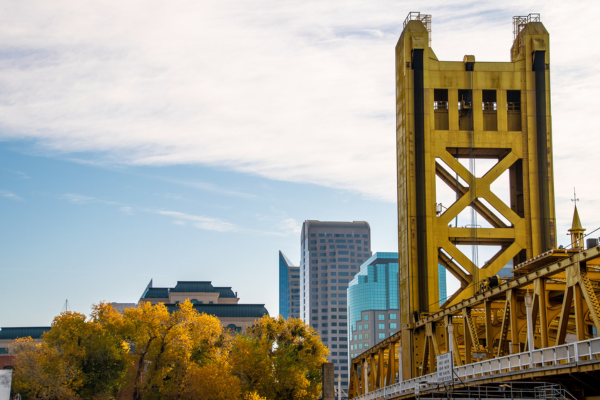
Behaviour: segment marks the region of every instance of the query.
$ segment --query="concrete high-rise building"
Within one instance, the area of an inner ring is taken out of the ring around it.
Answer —
[[[291,261],[279,250],[279,314],[285,318],[291,317],[296,318],[300,318],[300,267],[292,265]]]
[[[358,274],[351,280],[348,290],[348,309],[349,331],[350,359],[366,350],[399,331],[398,315],[399,309],[398,252],[377,252],[362,265]]]
[[[341,375],[342,388],[346,393],[348,385],[348,351],[347,290],[349,282],[357,273],[361,264],[371,256],[370,225],[366,222],[331,222],[308,220],[303,223],[301,238],[300,289],[300,315],[303,321],[311,325],[320,334],[322,341],[330,350],[329,362],[334,363],[335,380]]]

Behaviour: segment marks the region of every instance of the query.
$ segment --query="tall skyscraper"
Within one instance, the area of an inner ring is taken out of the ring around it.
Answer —
[[[365,221],[343,222],[329,222],[308,220],[303,223],[301,239],[300,285],[301,289],[300,304],[300,312],[302,320],[311,325],[320,334],[322,341],[330,350],[329,362],[334,363],[335,380],[341,375],[342,389],[347,393],[348,381],[348,351],[347,290],[349,282],[357,273],[361,264],[371,256],[370,225]]]
[[[398,315],[399,309],[398,252],[377,252],[361,265],[359,273],[351,280],[348,290],[348,304],[350,359],[366,350],[399,331]]]
[[[290,317],[295,318],[300,318],[300,268],[297,266],[293,266],[290,260],[279,250],[279,314],[286,318]]]

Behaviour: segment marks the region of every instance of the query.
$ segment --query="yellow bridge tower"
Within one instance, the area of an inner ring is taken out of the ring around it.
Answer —
[[[431,47],[431,16],[410,12],[396,48],[396,86],[400,331],[351,359],[349,397],[365,400],[413,399],[425,387],[431,396],[443,389],[451,366],[450,381],[465,388],[486,384],[494,385],[499,396],[507,385],[544,380],[567,386],[580,398],[600,395],[600,298],[600,246],[584,249],[584,230],[575,207],[569,247],[556,249],[549,69],[549,35],[537,14],[513,18],[514,36],[509,62],[477,62],[474,55],[465,55],[461,62],[439,61]],[[447,299],[439,299],[438,265],[445,267],[460,283],[460,288]],[[491,245],[496,251],[487,262],[479,264],[476,249]],[[458,215],[468,209],[481,223],[458,226]],[[445,185],[451,189],[453,203],[442,206],[437,200]],[[500,196],[492,190],[492,184],[503,180],[507,186]],[[498,278],[499,271],[512,263],[510,277]],[[491,166],[487,172],[478,175],[476,165]],[[471,258],[462,251],[472,245]]]
[[[496,275],[500,269],[512,260],[515,265],[555,247],[555,223],[552,161],[549,64],[549,35],[537,16],[517,23],[510,62],[477,62],[474,55],[466,55],[462,62],[439,61],[430,45],[430,16],[412,12],[405,22],[403,31],[396,47],[396,93],[400,299],[403,349],[414,349],[411,355],[403,353],[403,371],[405,380],[418,375],[426,345],[422,335],[417,335],[413,326],[420,317],[439,310],[438,262],[460,281],[461,289],[444,303],[444,307],[473,296],[483,281]],[[475,265],[456,245],[501,245],[496,255],[483,266]],[[453,226],[454,218],[469,205],[492,227],[486,228]],[[457,201],[445,210],[436,209],[436,176],[456,192]],[[510,171],[510,204],[506,204],[490,189],[490,185],[505,171]],[[490,159],[497,162],[484,176],[477,177],[461,163],[461,159]]]

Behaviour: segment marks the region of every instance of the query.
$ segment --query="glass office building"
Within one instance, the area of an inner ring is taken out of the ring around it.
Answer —
[[[440,307],[446,301],[448,296],[447,293],[446,277],[447,271],[446,273],[446,268],[440,264],[438,264],[438,270],[439,292],[439,301]]]
[[[398,253],[392,252],[377,252],[361,265],[359,272],[349,284],[348,293],[348,307],[350,359],[395,333],[399,330],[399,291],[398,268]]]
[[[295,318],[299,318],[300,314],[300,285],[299,266],[293,266],[290,260],[279,250],[279,314],[286,318],[290,317]]]

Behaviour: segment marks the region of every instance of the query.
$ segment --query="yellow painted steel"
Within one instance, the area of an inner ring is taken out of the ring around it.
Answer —
[[[476,361],[471,350],[481,353],[487,358],[525,351],[529,347],[525,306],[525,296],[533,296],[532,319],[534,326],[534,348],[543,348],[565,343],[571,334],[571,340],[584,340],[593,337],[593,328],[600,332],[600,306],[597,299],[600,294],[600,246],[590,249],[577,249],[566,252],[569,256],[557,261],[547,256],[548,264],[542,264],[519,276],[423,318],[413,324],[413,345],[422,349],[419,362],[424,366],[425,373],[435,372],[435,355],[449,351],[448,325],[452,323],[454,334],[452,339],[456,366]],[[407,329],[400,332],[352,359],[349,394],[350,398],[393,384],[401,377],[399,370],[404,357],[414,352],[406,352],[404,339]],[[516,375],[502,379],[523,379]],[[536,376],[534,371],[525,377],[530,378]],[[596,359],[597,367],[600,368],[600,359]],[[540,377],[547,373],[539,372]],[[566,379],[573,379],[571,374]]]
[[[407,379],[420,375],[427,345],[421,345],[415,336],[421,334],[412,326],[420,317],[439,310],[438,263],[447,267],[462,283],[461,290],[443,306],[450,306],[476,294],[480,282],[497,274],[510,260],[517,264],[550,249],[543,247],[538,165],[536,121],[536,86],[533,60],[534,54],[542,54],[549,65],[549,35],[541,22],[532,22],[526,25],[514,42],[511,62],[476,62],[475,56],[466,56],[462,62],[439,61],[429,44],[429,31],[419,19],[408,20],[396,47],[397,129],[399,244],[401,319],[407,349],[414,348],[413,354],[403,354],[403,376]],[[550,230],[547,234],[552,248],[555,242],[551,139],[549,73],[545,73],[545,87],[548,153],[542,155],[549,166],[548,191],[542,195],[550,202]],[[457,246],[471,244],[502,246],[500,252],[487,264],[479,268]],[[451,226],[457,215],[471,204],[494,227],[476,229]],[[436,209],[436,175],[458,193],[459,199],[440,214]],[[498,163],[482,177],[475,176],[460,162],[460,158],[495,159]],[[504,204],[489,187],[507,170],[511,177],[511,204]],[[418,87],[415,55],[422,51],[422,94],[417,93]],[[495,98],[495,107],[482,101],[490,90]],[[419,253],[419,232],[423,232],[426,253]],[[415,99],[424,101],[424,108],[421,117]],[[419,177],[419,156],[423,158],[423,171]],[[423,202],[424,215],[419,216],[419,201]],[[417,119],[422,117],[423,128],[419,131]],[[423,147],[416,146],[422,134]],[[498,213],[510,223],[503,223]],[[513,101],[516,93],[520,101]]]
[[[549,34],[539,20],[519,17],[509,62],[477,62],[472,54],[457,62],[439,61],[430,45],[430,16],[410,13],[396,47],[396,88],[400,306],[400,331],[352,360],[349,398],[398,382],[436,371],[436,356],[447,351],[453,344],[456,366],[475,361],[474,356],[486,358],[564,343],[568,335],[580,340],[591,337],[593,327],[600,332],[600,247],[583,251],[583,227],[576,212],[571,232],[574,244],[572,250],[554,250],[556,238],[555,225],[549,68],[550,64]],[[459,245],[491,245],[500,247],[498,253],[483,265],[476,265],[459,249]],[[460,281],[460,290],[447,299],[439,299],[438,264],[443,266]],[[470,205],[491,228],[458,227],[453,223],[458,214]],[[457,201],[443,210],[436,202],[436,178],[457,192]],[[484,176],[475,176],[463,165],[464,159],[491,159],[497,162]],[[509,175],[510,202],[506,205],[490,188],[505,171]],[[528,343],[525,296],[531,296],[535,343]],[[500,280],[497,285],[491,285],[492,279],[511,260],[516,267],[514,279]],[[448,336],[450,323],[454,327],[452,340]]]

